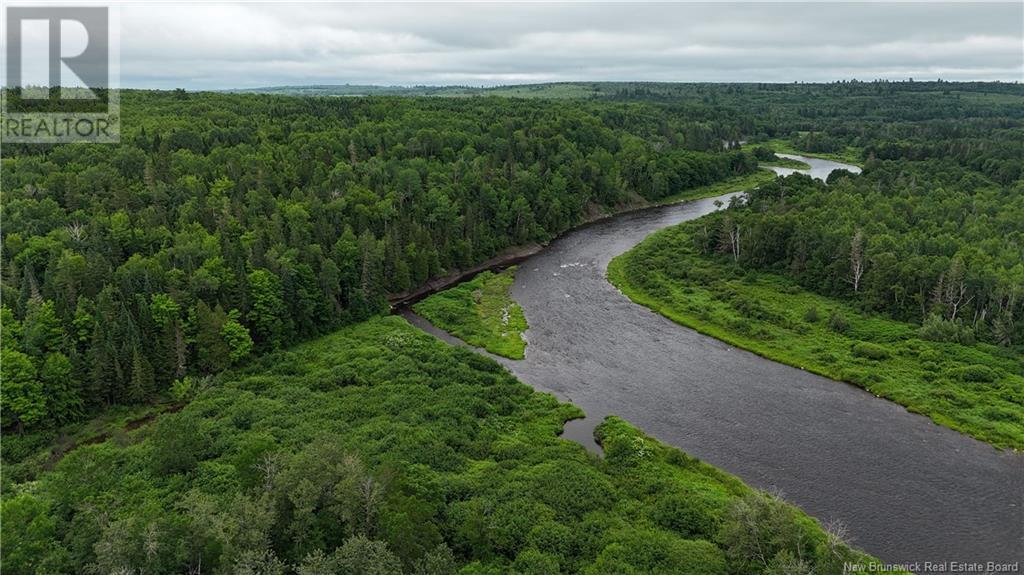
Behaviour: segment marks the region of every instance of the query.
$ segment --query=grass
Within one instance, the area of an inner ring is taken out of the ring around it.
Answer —
[[[1012,350],[987,344],[965,345],[920,339],[917,325],[863,313],[845,303],[803,290],[787,278],[767,273],[744,272],[730,264],[696,255],[688,235],[691,223],[660,231],[609,264],[608,279],[632,300],[686,326],[769,359],[860,386],[878,396],[890,399],[941,424],[1002,448],[1024,449],[1024,365]]]
[[[414,305],[413,310],[436,326],[469,343],[510,359],[522,359],[525,354],[526,342],[521,335],[528,327],[521,308],[511,297],[510,290],[514,280],[514,266],[500,273],[482,272],[469,281],[429,297]]]
[[[861,149],[856,147],[849,146],[841,152],[829,153],[810,152],[796,149],[789,141],[781,139],[772,139],[761,142],[757,142],[755,145],[766,147],[777,153],[783,153],[801,155],[808,157],[830,160],[854,165],[859,167],[863,167],[863,161],[861,158]]]

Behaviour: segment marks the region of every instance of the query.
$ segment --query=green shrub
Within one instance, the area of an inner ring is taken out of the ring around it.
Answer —
[[[742,335],[751,335],[753,331],[750,321],[740,317],[729,317],[726,321],[727,326],[733,331]]]
[[[498,504],[488,519],[487,538],[494,549],[507,556],[513,556],[516,550],[522,548],[529,534],[538,521],[549,521],[553,519],[554,512],[545,505],[537,503],[528,498],[518,498]]]
[[[976,364],[972,364],[956,368],[952,371],[952,375],[958,379],[965,382],[980,383],[990,383],[998,380],[998,373],[987,366]]]
[[[852,349],[854,356],[868,359],[876,361],[887,359],[890,355],[888,349],[880,345],[869,342],[859,342],[854,345]]]
[[[777,496],[759,492],[752,492],[733,502],[729,509],[718,539],[726,547],[726,553],[735,572],[748,573],[761,572],[765,558],[773,558],[781,554],[791,554],[802,557],[812,556],[813,552],[806,528],[798,521],[797,512]]]
[[[527,544],[542,551],[562,556],[570,555],[575,538],[572,530],[563,524],[552,520],[545,520],[537,524],[530,531],[527,538]]]
[[[842,369],[840,375],[840,379],[859,385],[864,386],[882,381],[882,377],[878,373],[861,369],[853,368]]]
[[[833,310],[830,315],[828,322],[828,325],[830,329],[838,333],[846,333],[849,329],[849,324],[845,317],[837,310]]]
[[[816,306],[810,306],[805,312],[803,316],[804,321],[811,323],[817,323],[820,319],[820,315],[818,310]]]
[[[756,146],[750,150],[754,157],[760,161],[770,161],[778,159],[773,151],[763,146]]]
[[[938,380],[937,375],[931,378],[938,381],[932,393],[935,398],[948,402],[952,405],[958,407],[968,407],[972,403],[970,397],[956,389],[949,387],[950,383],[946,380]]]
[[[187,409],[175,416],[159,419],[154,429],[151,443],[153,447],[151,454],[153,469],[156,474],[167,475],[191,471],[196,465],[209,445],[209,438],[202,427],[204,423],[197,414],[197,410]]]
[[[992,406],[984,409],[983,412],[986,418],[997,421],[1012,423],[1021,423],[1024,419],[1020,410],[1014,410]]]
[[[705,540],[686,540],[662,531],[636,529],[620,532],[601,552],[592,566],[582,572],[588,575],[606,575],[625,573],[642,573],[684,575],[725,575],[728,571],[723,553],[713,544]]]
[[[607,477],[597,472],[590,466],[574,461],[565,461],[557,463],[544,463],[535,467],[531,472],[531,492],[536,499],[555,510],[560,518],[577,518],[591,511],[605,508],[610,502],[615,500],[613,486]]]
[[[934,314],[926,319],[923,324],[918,333],[921,338],[926,340],[939,342],[958,343],[965,345],[973,345],[976,341],[974,330],[969,327],[964,325],[960,320],[954,321],[947,320],[938,315]]]
[[[710,539],[717,533],[717,523],[706,501],[695,493],[678,493],[665,496],[657,500],[649,515],[654,523],[661,527],[675,532],[688,539]]]
[[[550,554],[547,554],[535,549],[526,549],[517,556],[513,566],[514,572],[524,575],[559,575],[560,571],[558,559]]]
[[[732,300],[733,306],[738,312],[747,317],[756,318],[762,318],[765,314],[765,310],[761,303],[752,297],[740,295]]]

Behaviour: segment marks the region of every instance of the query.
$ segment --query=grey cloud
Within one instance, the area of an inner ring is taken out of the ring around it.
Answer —
[[[439,4],[132,4],[121,7],[121,84],[134,87],[225,88],[304,83],[459,84],[475,85],[570,80],[741,81],[824,81],[840,79],[917,78],[1024,80],[1024,4],[1016,3],[876,3],[635,3],[505,4],[483,3]]]

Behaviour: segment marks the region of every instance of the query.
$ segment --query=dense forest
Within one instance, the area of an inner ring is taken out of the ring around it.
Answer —
[[[513,245],[545,241],[591,215],[754,171],[757,162],[746,152],[723,150],[720,141],[670,142],[659,133],[683,133],[690,124],[642,106],[584,106],[515,100],[387,99],[313,99],[244,95],[125,92],[123,142],[116,146],[5,146],[3,222],[4,428],[33,429],[71,421],[106,405],[145,402],[188,374],[215,373],[245,359],[386,311],[386,298],[453,270],[474,265]]]
[[[958,334],[960,340],[978,339],[1010,347],[1024,344],[1024,299],[1024,182],[1002,186],[952,164],[935,161],[904,163],[870,161],[862,175],[833,171],[828,184],[799,174],[753,190],[724,215],[707,220],[708,234],[698,236],[698,250],[705,254],[726,251],[738,265],[785,273],[803,286],[823,294],[854,299],[862,308],[933,326],[937,332]]]

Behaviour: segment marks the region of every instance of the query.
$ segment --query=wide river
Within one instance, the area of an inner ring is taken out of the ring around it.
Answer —
[[[525,383],[583,407],[588,418],[567,424],[565,436],[596,450],[590,431],[606,414],[620,415],[651,435],[732,473],[756,487],[780,489],[785,497],[822,521],[838,518],[848,526],[853,544],[891,563],[927,562],[1007,562],[1024,560],[1024,454],[997,450],[858,388],[761,358],[679,325],[627,299],[605,279],[607,263],[656,230],[710,213],[724,196],[624,214],[574,230],[519,265],[512,292],[529,322],[527,357],[519,362],[497,358]],[[792,156],[810,164],[812,176],[823,178],[835,168],[858,168],[828,161]],[[449,342],[454,340],[407,310],[404,317]]]

